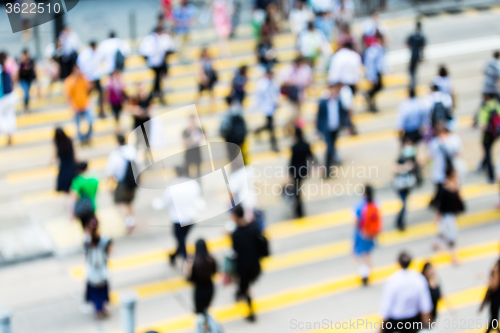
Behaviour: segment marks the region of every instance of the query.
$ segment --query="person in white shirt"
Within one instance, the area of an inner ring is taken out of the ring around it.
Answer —
[[[161,198],[158,198],[153,201],[153,209],[158,210],[166,207],[168,211],[170,219],[173,223],[174,229],[174,235],[177,241],[177,247],[175,252],[169,255],[171,265],[174,266],[176,257],[180,255],[183,259],[187,259],[186,243],[186,239],[189,231],[196,220],[200,212],[205,208],[206,204],[202,196],[202,191],[198,181],[189,178],[185,167],[178,165],[175,169],[177,176],[169,185],[163,194]],[[172,195],[170,187],[182,184],[182,191],[176,191],[175,199]]]
[[[437,77],[436,75],[432,82],[434,85],[438,87],[439,91],[440,91],[447,94],[453,99],[454,94],[453,93],[453,83],[451,78],[446,67],[447,66],[441,65],[439,68]]]
[[[332,11],[333,7],[333,1],[331,0],[310,0],[311,5],[315,13],[324,13]]]
[[[137,186],[135,181],[130,178],[133,174],[130,163],[136,159],[137,153],[136,148],[132,145],[127,145],[123,135],[117,135],[117,139],[119,146],[118,148],[110,153],[105,170],[107,176],[112,179],[117,183],[114,193],[114,201],[119,207],[124,218],[124,222],[126,227],[129,232],[132,231],[135,226],[135,220],[133,207],[133,203]]]
[[[301,55],[309,61],[312,67],[314,67],[314,65],[319,56],[327,51],[331,52],[331,47],[324,34],[321,30],[315,28],[313,22],[309,22],[306,29],[301,32],[298,37],[298,48]]]
[[[351,24],[355,14],[355,8],[353,0],[337,0],[333,7],[333,17],[334,17],[337,29],[345,25],[349,25]]]
[[[350,87],[352,91],[353,95],[355,95],[357,90],[356,86],[360,79],[362,66],[362,60],[360,55],[354,51],[352,43],[346,42],[343,47],[334,54],[331,59],[327,80],[330,83],[340,82]]]
[[[364,63],[365,67],[366,77],[372,84],[372,88],[368,92],[366,96],[367,101],[369,105],[369,112],[379,112],[375,104],[374,97],[383,87],[382,80],[383,73],[385,69],[385,51],[382,45],[383,43],[383,38],[380,33],[376,33],[374,42],[369,46],[365,52]]]
[[[246,166],[240,162],[239,158],[233,160],[231,165],[232,171],[228,178],[229,187],[234,199],[235,205],[241,205],[244,209],[246,221],[254,221],[256,217],[256,212],[261,213],[258,207],[257,196],[253,184],[254,178],[252,166]]]
[[[97,51],[100,57],[100,61],[102,62],[103,66],[103,73],[106,75],[111,75],[117,67],[121,72],[125,68],[123,67],[125,59],[130,55],[131,51],[129,44],[125,41],[121,39],[116,36],[115,32],[111,32],[108,39],[105,40],[100,43]]]
[[[397,129],[402,143],[409,140],[414,144],[417,144],[422,138],[422,133],[424,124],[427,114],[424,104],[416,96],[414,88],[409,88],[409,98],[400,104],[396,118],[396,131]]]
[[[148,67],[153,70],[155,74],[154,85],[152,93],[152,96],[159,96],[161,104],[165,104],[161,82],[168,73],[168,65],[166,61],[166,57],[168,53],[174,50],[174,44],[172,39],[161,27],[157,27],[152,33],[144,37],[139,47],[138,51],[142,56],[146,57]]]
[[[280,95],[280,90],[274,79],[274,73],[270,70],[268,70],[263,77],[258,80],[256,84],[256,96],[255,105],[259,107],[261,111],[267,118],[266,125],[256,130],[254,134],[258,135],[265,130],[269,131],[270,135],[270,141],[273,152],[279,152],[275,135],[274,126],[274,114],[277,108]]]
[[[363,43],[365,48],[368,48],[375,39],[377,31],[381,34],[387,44],[388,40],[388,31],[387,27],[384,22],[380,18],[380,14],[378,11],[374,11],[371,16],[364,21],[363,22],[361,27],[362,31],[362,37]]]
[[[339,82],[329,85],[329,95],[320,101],[319,104],[317,119],[317,131],[323,138],[326,143],[327,147],[325,159],[326,171],[326,177],[330,176],[330,167],[332,162],[339,164],[340,162],[337,156],[336,149],[336,142],[339,133],[342,128],[351,126],[349,113],[352,108],[353,102],[352,92],[349,87],[343,85]]]
[[[384,286],[381,298],[380,313],[383,323],[381,331],[385,333],[400,332],[416,333],[424,328],[428,328],[430,317],[433,307],[427,280],[422,274],[408,269],[412,260],[409,254],[402,252],[398,258],[398,263],[401,268],[387,279]]]
[[[290,28],[293,34],[297,36],[307,27],[307,23],[314,20],[314,14],[312,10],[307,6],[307,4],[301,1],[297,1],[295,7],[290,11],[289,18],[289,22]]]
[[[78,52],[81,46],[81,43],[79,37],[69,26],[65,26],[59,35],[58,39],[61,45],[61,69],[60,73],[61,79],[64,79],[70,75],[76,62]]]
[[[450,123],[448,127],[453,128],[453,117],[452,115],[453,101],[450,95],[444,92],[440,91],[437,85],[433,84],[431,87],[431,94],[426,97],[424,101],[427,112],[427,118],[430,122],[430,125],[435,126],[437,122],[442,120]]]
[[[99,117],[104,118],[103,101],[103,90],[100,81],[103,75],[100,67],[99,56],[97,50],[97,44],[95,41],[91,41],[88,47],[83,50],[78,56],[76,63],[80,68],[85,77],[92,85],[92,89],[98,91]]]

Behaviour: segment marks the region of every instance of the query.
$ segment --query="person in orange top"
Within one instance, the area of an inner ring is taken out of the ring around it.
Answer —
[[[65,95],[70,107],[75,114],[75,120],[79,139],[81,144],[89,144],[92,131],[93,118],[90,112],[89,105],[90,107],[90,95],[91,83],[85,79],[85,78],[79,67],[75,65],[71,74],[64,82]],[[86,118],[89,127],[87,133],[83,134],[80,129],[81,118]]]

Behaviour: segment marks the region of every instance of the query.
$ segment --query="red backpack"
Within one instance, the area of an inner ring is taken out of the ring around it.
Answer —
[[[379,210],[374,203],[367,203],[361,214],[361,231],[363,235],[369,238],[373,238],[377,236],[382,230],[382,221],[381,216]]]

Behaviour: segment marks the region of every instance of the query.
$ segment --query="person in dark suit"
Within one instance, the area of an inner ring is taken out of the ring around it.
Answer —
[[[317,117],[317,130],[323,138],[327,145],[325,161],[326,170],[325,177],[328,177],[330,173],[330,167],[333,160],[338,164],[340,163],[336,157],[336,142],[338,135],[342,128],[348,127],[354,135],[354,128],[351,122],[349,112],[352,108],[353,102],[353,97],[352,92],[349,87],[343,88],[343,84],[339,82],[330,85],[329,88],[330,95],[326,98],[320,100]]]
[[[309,143],[304,140],[302,130],[296,126],[295,131],[295,142],[291,149],[292,150],[289,173],[294,182],[293,193],[295,196],[295,201],[294,205],[296,218],[300,218],[304,216],[301,194],[301,185],[304,179],[306,179],[309,175],[310,162],[314,159]]]

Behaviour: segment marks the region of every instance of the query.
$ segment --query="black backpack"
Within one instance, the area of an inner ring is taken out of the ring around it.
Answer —
[[[115,56],[115,68],[121,70],[119,71],[123,71],[125,64],[125,58],[121,51],[119,50],[117,50]]]
[[[129,160],[127,160],[127,164],[125,174],[123,178],[120,182],[125,188],[130,189],[134,189],[139,186],[138,185],[139,180],[138,178],[136,183],[132,167],[132,162]]]
[[[242,115],[238,114],[235,114],[231,116],[229,129],[224,139],[228,142],[240,145],[244,142],[247,134],[247,130],[246,123]]]
[[[436,101],[438,102],[435,102],[432,109],[431,118],[432,124],[433,126],[437,124],[438,122],[443,121],[448,121],[452,119],[449,108],[446,108],[442,102],[440,101]]]

